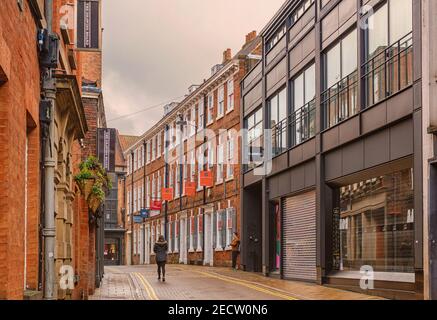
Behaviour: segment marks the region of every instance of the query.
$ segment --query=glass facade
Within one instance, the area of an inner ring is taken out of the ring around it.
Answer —
[[[247,130],[248,155],[248,162],[247,169],[252,169],[261,164],[263,160],[262,158],[263,154],[262,150],[263,148],[263,112],[262,107],[256,111],[246,118],[245,122],[245,126]]]
[[[385,4],[376,10],[368,19],[367,23],[368,27],[365,32],[366,58],[366,62],[363,70],[366,94],[366,107],[370,106],[379,102],[389,96],[412,84],[413,76],[412,19],[412,0],[388,0]]]
[[[270,127],[272,130],[272,155],[279,155],[287,149],[287,99],[286,101],[287,94],[285,88],[269,99],[268,103],[269,111],[270,123]]]
[[[340,122],[345,120],[354,115],[359,111],[357,97],[358,93],[357,74],[357,55],[358,51],[357,42],[357,29],[347,35],[342,39],[333,47],[325,53],[324,58],[325,77],[324,80],[324,91],[322,95],[322,101],[324,113],[324,128],[328,128],[333,126]]]
[[[364,266],[371,266],[375,272],[387,272],[414,273],[414,206],[413,183],[413,169],[407,169],[341,187],[337,191],[339,207],[335,209],[333,214],[334,256],[334,269],[342,271],[359,271]]]

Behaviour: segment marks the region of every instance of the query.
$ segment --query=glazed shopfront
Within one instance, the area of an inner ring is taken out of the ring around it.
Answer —
[[[360,272],[364,266],[370,266],[376,274],[378,279],[384,279],[383,273],[387,273],[385,278],[414,281],[414,202],[413,171],[412,167],[373,177],[368,179],[341,186],[335,189],[334,198],[336,205],[333,215],[333,270],[348,273]]]

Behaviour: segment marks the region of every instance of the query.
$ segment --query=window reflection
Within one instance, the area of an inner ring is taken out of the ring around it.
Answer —
[[[412,68],[413,64],[412,57],[412,0],[389,0],[372,15],[368,20],[369,29],[366,31],[367,47],[366,53],[367,59],[363,69],[366,92],[366,106],[372,105],[412,84]]]
[[[338,44],[331,48],[325,55],[325,69],[326,75],[324,83],[325,90],[322,95],[322,100],[323,108],[325,113],[324,118],[324,127],[329,128],[344,120],[354,115],[358,112],[358,105],[357,96],[358,92],[357,65],[357,43],[358,39],[356,29],[340,40]]]
[[[339,208],[334,215],[334,269],[342,271],[359,271],[362,266],[369,265],[373,267],[375,271],[386,272],[414,273],[414,211],[413,172],[411,168],[400,171],[342,187],[338,190]]]

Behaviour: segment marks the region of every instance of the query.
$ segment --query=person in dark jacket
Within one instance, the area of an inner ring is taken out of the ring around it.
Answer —
[[[239,236],[237,232],[234,232],[233,237],[231,244],[232,250],[232,268],[235,270],[237,270],[237,259],[240,252],[240,240]]]
[[[162,235],[161,235],[158,240],[159,241],[155,243],[154,248],[154,252],[156,255],[156,261],[158,268],[158,280],[160,280],[161,278],[161,272],[162,270],[162,281],[165,282],[165,267],[167,260],[168,243],[167,242]]]

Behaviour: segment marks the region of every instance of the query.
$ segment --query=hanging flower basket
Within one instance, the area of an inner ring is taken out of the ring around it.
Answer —
[[[81,192],[85,199],[88,199],[92,191],[92,189],[95,183],[95,179],[86,179],[85,181],[84,179],[83,185],[81,189]]]
[[[95,215],[103,202],[104,202],[106,194],[112,187],[112,184],[106,172],[102,166],[95,157],[89,157],[86,161],[82,162],[79,167],[80,171],[74,178],[82,194],[87,202],[88,206],[90,210]]]
[[[93,212],[91,213],[96,214],[98,210],[102,203],[102,202],[98,197],[91,195],[88,199],[87,203],[88,201],[89,209]]]

